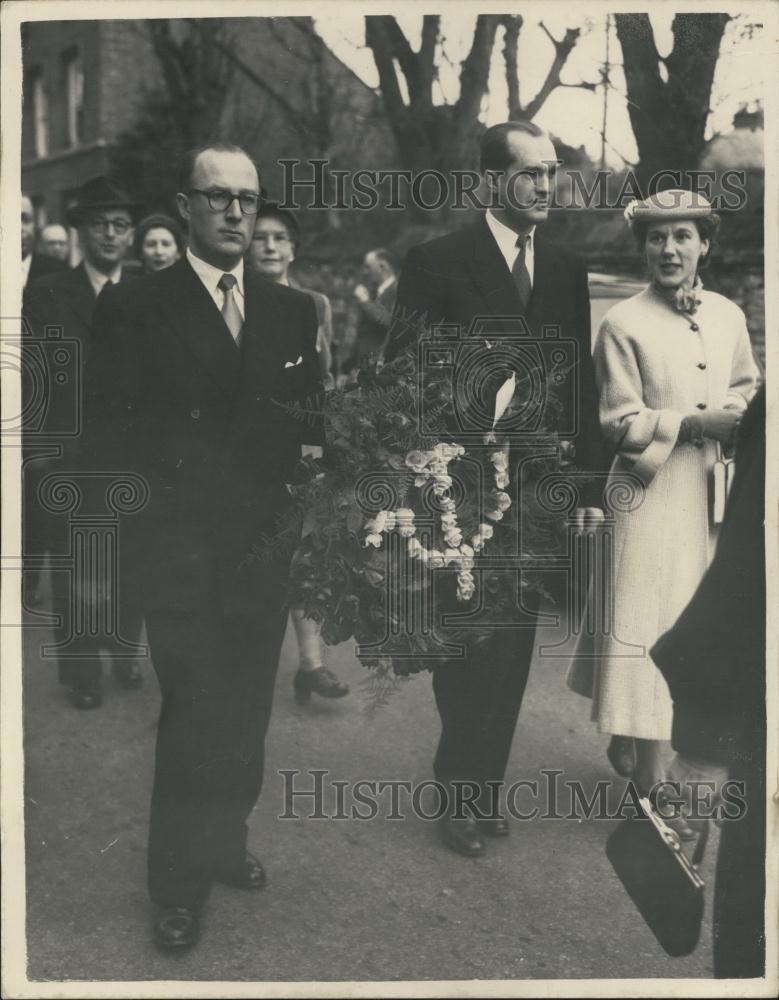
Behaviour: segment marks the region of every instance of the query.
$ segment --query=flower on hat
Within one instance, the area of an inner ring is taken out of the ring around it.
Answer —
[[[629,224],[633,221],[639,202],[637,199],[633,199],[626,207],[623,214],[625,219]]]

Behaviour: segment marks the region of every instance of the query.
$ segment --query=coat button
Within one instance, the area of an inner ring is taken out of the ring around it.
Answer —
[[[690,325],[690,329],[694,332],[698,332],[700,328],[698,324],[694,322],[693,321]]]
[[[698,403],[696,407],[700,410],[705,410],[707,407],[705,403]]]
[[[191,418],[194,419],[199,419],[200,415],[200,410],[197,408],[193,408],[190,413]]]
[[[701,362],[696,366],[701,370],[706,370],[707,366],[705,363]]]

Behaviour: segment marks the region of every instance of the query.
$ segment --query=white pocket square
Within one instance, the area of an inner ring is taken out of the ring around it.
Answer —
[[[302,356],[299,356],[295,362],[289,361],[285,362],[285,368],[289,368],[294,367],[300,365],[303,361]]]

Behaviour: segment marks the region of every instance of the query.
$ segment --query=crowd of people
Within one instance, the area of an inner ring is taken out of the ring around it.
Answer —
[[[390,364],[434,323],[468,330],[479,317],[516,317],[533,336],[552,325],[578,344],[575,369],[551,388],[550,421],[567,431],[579,474],[579,505],[570,517],[578,533],[612,530],[615,555],[613,629],[595,637],[595,653],[574,659],[570,687],[592,698],[593,720],[611,739],[608,759],[646,795],[671,774],[705,774],[710,754],[675,729],[674,709],[689,693],[683,674],[704,674],[703,652],[664,637],[706,587],[728,588],[728,564],[716,563],[724,584],[707,575],[721,529],[711,503],[712,471],[738,453],[743,429],[749,454],[759,454],[762,423],[751,403],[760,382],[743,313],[732,302],[703,288],[700,275],[714,249],[718,220],[705,196],[687,191],[654,193],[625,213],[647,266],[647,288],[608,311],[592,349],[586,266],[574,249],[554,246],[542,234],[550,208],[554,146],[541,128],[515,121],[488,128],[481,140],[481,169],[494,204],[474,225],[411,249],[398,279],[392,255],[381,248],[367,254],[353,297],[355,335],[351,353],[334,360],[333,314],[327,296],[300,288],[291,272],[302,241],[296,215],[261,199],[260,174],[245,150],[214,143],[189,153],[182,165],[177,205],[182,221],[144,211],[107,177],[86,183],[65,221],[77,232],[82,261],[73,269],[35,249],[29,199],[22,199],[25,315],[34,331],[56,323],[82,344],[85,422],[79,440],[55,458],[26,453],[25,552],[56,552],[61,519],[41,512],[36,487],[57,462],[77,468],[134,470],[149,485],[149,505],[128,527],[121,553],[120,631],[137,641],[143,619],[162,695],[149,840],[149,891],[156,906],[154,940],[163,949],[189,948],[199,937],[199,915],[214,880],[250,890],[265,886],[265,868],[246,848],[247,819],[261,791],[264,741],[287,612],[282,582],[289,570],[287,556],[247,565],[244,556],[289,504],[288,481],[303,450],[327,447],[323,427],[294,420],[287,404],[322,396],[370,353]],[[496,791],[503,781],[533,653],[535,630],[524,622],[433,668],[433,687],[442,730],[432,769],[442,788],[476,787],[471,810],[448,809],[440,822],[441,841],[461,857],[483,856],[487,839],[511,832]],[[751,560],[733,586],[751,587],[751,631],[723,675],[748,663],[751,695],[742,699],[741,734],[761,703],[759,541],[750,535]],[[301,657],[294,683],[296,699],[345,696],[349,689],[324,663],[317,624],[291,609]],[[98,660],[88,657],[61,664],[60,676],[79,709],[98,708],[102,699]],[[630,509],[608,510],[603,486],[628,474],[640,485],[641,502]],[[499,440],[516,378],[511,371],[493,390],[487,434]],[[754,488],[740,491],[739,517],[763,523]],[[139,664],[117,662],[117,676],[128,688],[140,683]],[[68,595],[57,584],[51,596],[66,629]],[[751,922],[762,903],[759,877],[753,878]],[[25,581],[33,596],[40,581],[31,567]],[[615,640],[645,652],[624,658]],[[681,838],[696,836],[686,821],[677,828]],[[523,612],[533,618],[535,597],[529,593]],[[751,795],[761,795],[756,760]]]

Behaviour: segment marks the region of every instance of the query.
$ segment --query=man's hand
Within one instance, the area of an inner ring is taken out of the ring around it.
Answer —
[[[358,284],[353,291],[353,296],[358,302],[363,303],[370,301],[371,297],[370,293],[364,285]]]
[[[574,512],[574,523],[576,532],[580,534],[597,530],[604,523],[604,513],[602,509],[597,507],[578,507]]]

